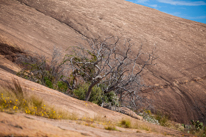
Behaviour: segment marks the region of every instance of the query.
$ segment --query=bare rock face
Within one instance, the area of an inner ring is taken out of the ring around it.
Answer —
[[[24,117],[13,115],[8,114],[0,112],[0,135],[1,137],[10,136],[22,136],[20,137],[27,136],[33,136],[37,137],[48,136],[53,137],[57,136],[66,137],[86,137],[80,133],[74,131],[68,130],[66,131],[52,125],[44,122],[26,118],[27,117]]]
[[[151,89],[146,89],[144,94],[154,101],[154,108],[164,113],[169,114],[173,120],[183,123],[187,123],[193,119],[202,121],[206,123],[206,78],[206,24],[191,21],[163,13],[154,9],[149,8],[121,0],[78,0],[74,1],[68,0],[40,0],[36,1],[32,0],[0,0],[0,42],[21,47],[23,49],[28,50],[51,57],[54,46],[61,48],[63,52],[70,47],[77,45],[82,42],[81,37],[95,38],[99,36],[103,38],[110,36],[120,36],[124,38],[130,38],[134,44],[133,49],[133,53],[137,52],[140,45],[142,44],[145,52],[151,51],[155,43],[156,45],[158,58],[156,67],[147,67],[147,73],[143,76],[145,84],[150,85],[159,85],[154,95]],[[198,78],[201,80],[192,80]]]
[[[143,117],[138,115],[134,112],[128,108],[124,107],[120,107],[119,113],[120,112],[124,114],[128,115],[139,120],[143,120]]]

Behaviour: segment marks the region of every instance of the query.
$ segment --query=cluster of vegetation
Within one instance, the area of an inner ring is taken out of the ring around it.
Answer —
[[[156,132],[156,130],[154,129],[152,129],[148,126],[144,124],[138,124],[138,122],[134,122],[132,123],[130,119],[123,119],[117,123],[113,124],[109,123],[105,124],[108,126],[105,126],[105,129],[108,130],[114,130],[118,131],[118,128],[117,130],[116,126],[124,128],[138,129],[141,130],[149,131],[149,132],[151,131]],[[137,133],[139,132],[138,130]]]
[[[191,120],[191,124],[193,125],[184,125],[183,123],[183,127],[184,126],[186,131],[189,133],[191,133],[198,136],[202,137],[206,137],[206,128],[203,123],[198,120],[197,121]]]
[[[189,133],[202,137],[206,137],[206,128],[203,123],[204,122],[202,122],[191,120],[191,125],[187,125],[183,124],[181,125],[173,123],[172,124],[170,120],[169,122],[169,118],[168,116],[163,114],[159,112],[155,114],[152,114],[150,110],[145,110],[142,114],[143,118],[147,121],[151,123],[158,124],[162,126],[163,126],[175,129],[181,131],[187,131],[185,132]]]
[[[89,80],[87,82],[86,80],[81,82],[82,83],[76,83],[77,81],[76,74],[73,74],[76,72],[70,72],[68,68],[67,60],[64,59],[66,58],[61,58],[61,55],[57,49],[55,49],[53,53],[53,56],[51,61],[47,61],[47,59],[43,56],[38,55],[32,56],[24,55],[20,55],[17,60],[17,63],[22,66],[23,69],[19,72],[18,71],[17,75],[24,78],[35,82],[46,86],[50,88],[54,89],[67,94],[71,96],[75,97],[81,100],[85,100],[88,89],[90,85]],[[102,85],[95,85],[92,89],[92,90],[89,101],[90,101],[96,104],[101,105],[104,101],[104,103],[108,103],[111,102],[111,104],[117,106],[119,105],[118,98],[114,91],[112,91],[106,94],[102,91]],[[66,76],[69,74],[69,77]]]
[[[103,102],[108,103],[110,102],[112,105],[118,106],[119,105],[118,102],[118,98],[114,92],[111,92],[107,94],[104,94],[99,86],[94,86],[92,89],[91,95],[89,101],[99,105],[101,105]],[[89,86],[90,85],[86,83],[82,85],[77,87],[77,88],[73,90],[73,94],[79,99],[81,100],[85,100],[87,89],[88,91]]]
[[[169,116],[165,115],[160,112],[158,112],[154,117],[159,123],[162,127],[163,126],[169,127],[170,125],[169,120]]]
[[[130,119],[122,119],[117,125],[121,127],[126,128],[138,129],[147,131],[151,132],[150,131],[156,132],[156,130],[154,129],[152,129],[148,126],[144,124],[138,124],[137,122],[133,123],[135,122],[132,123]],[[138,130],[137,133],[139,132]]]
[[[169,117],[168,116],[161,113],[162,112],[157,112],[156,114],[152,114],[150,110],[144,110],[142,114],[141,112],[141,117],[142,115],[144,119],[148,122],[163,126],[169,127],[170,125],[169,121]]]
[[[83,125],[93,127],[99,126],[103,126],[105,128],[103,129],[110,130],[117,130],[115,126],[117,125],[116,123],[109,120],[105,117],[99,116],[94,116],[94,118],[82,117],[84,118],[79,119],[79,121],[77,121],[77,123]]]
[[[81,121],[77,121],[77,123],[83,125],[93,127],[97,127],[95,126],[100,125],[104,126],[104,129],[108,130],[112,130],[119,131],[117,127],[127,128],[143,130],[151,132],[150,131],[156,132],[156,130],[151,128],[148,126],[144,124],[138,124],[138,122],[134,122],[132,123],[130,119],[123,119],[118,122],[113,122],[109,121],[106,119],[102,117],[95,117],[94,119],[83,117],[83,118],[79,120]]]
[[[105,129],[108,130],[117,130],[115,126],[106,126]]]
[[[152,114],[150,110],[144,110],[142,114],[141,112],[141,117],[142,115],[144,119],[149,122],[152,123],[163,126],[175,129],[181,131],[187,131],[185,132],[189,133],[202,137],[206,137],[206,128],[203,123],[204,122],[202,122],[191,120],[191,125],[179,124],[173,123],[170,121],[168,116],[161,113],[162,112],[157,112],[156,114]]]
[[[47,117],[47,118],[56,119],[67,118],[67,114],[62,111],[55,110],[53,107],[47,105],[41,100],[33,96],[31,96],[25,95],[25,93],[22,88],[20,84],[17,80],[13,80],[13,85],[9,84],[7,86],[1,87],[0,92],[0,111],[3,112],[11,113],[20,112],[24,112],[24,113],[33,115]]]
[[[141,46],[137,55],[134,56],[131,52],[131,45],[130,40],[126,40],[123,46],[127,49],[123,51],[118,48],[118,44],[122,44],[118,38],[111,37],[104,40],[90,39],[86,39],[87,46],[79,46],[75,47],[71,54],[67,54],[63,57],[58,49],[54,49],[53,55],[51,61],[47,61],[47,59],[43,56],[37,55],[33,56],[29,56],[25,54],[19,56],[17,61],[23,68],[17,75],[30,80],[62,92],[79,99],[93,102],[97,104],[107,103],[111,102],[112,105],[118,106],[120,101],[125,106],[131,108],[138,108],[137,102],[142,100],[143,98],[139,97],[140,89],[144,85],[141,80],[140,75],[143,70],[147,65],[151,65],[153,60],[155,59],[153,52],[150,54],[143,54],[141,51]],[[128,101],[124,103],[123,101]]]

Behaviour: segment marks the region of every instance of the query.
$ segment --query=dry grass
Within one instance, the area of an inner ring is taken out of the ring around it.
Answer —
[[[206,126],[205,129],[201,130],[200,131],[195,133],[194,135],[198,136],[199,137],[206,137]]]
[[[67,114],[66,118],[67,116],[67,119],[74,120],[78,120],[79,119],[79,115],[78,114],[73,112],[74,113]]]
[[[118,131],[115,126],[106,126],[105,129],[108,130],[113,130]]]
[[[11,113],[22,112],[24,113],[38,116],[42,116],[47,118],[56,119],[69,118],[69,116],[64,112],[60,110],[58,110],[44,103],[43,100],[40,99],[35,97],[36,96],[30,96],[26,95],[18,81],[13,79],[12,84],[7,83],[5,87],[5,85],[0,88],[0,111],[3,112]]]
[[[122,119],[119,124],[120,127],[128,128],[132,128],[131,121],[132,120],[126,119]]]
[[[124,128],[129,128],[141,130],[144,130],[148,132],[158,132],[153,128],[152,128],[149,126],[144,124],[140,124],[137,122],[131,122],[131,120],[129,119],[124,119],[122,120],[116,125]],[[139,132],[138,130],[137,132]]]
[[[139,125],[135,128],[142,130],[146,130],[145,131],[151,132],[152,130],[149,126],[145,125]]]
[[[94,116],[94,118],[92,118],[84,116],[84,117],[78,119],[77,124],[79,124],[92,127],[104,127],[104,129],[110,130],[114,129],[116,130],[115,126],[117,125],[116,122],[113,122],[109,120],[102,116],[98,115],[99,116]]]

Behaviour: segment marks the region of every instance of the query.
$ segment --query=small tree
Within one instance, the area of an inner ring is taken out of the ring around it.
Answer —
[[[142,53],[142,47],[141,45],[138,52],[135,56],[131,49],[132,45],[129,39],[125,40],[123,45],[119,38],[111,37],[103,40],[95,39],[86,39],[86,45],[82,45],[74,48],[73,55],[66,55],[64,62],[69,61],[72,69],[72,77],[80,76],[88,83],[90,84],[87,92],[85,100],[89,101],[92,89],[97,84],[102,90],[104,94],[114,91],[118,95],[121,102],[126,99],[129,103],[130,106],[137,107],[136,104],[137,100],[142,99],[139,95],[141,87],[145,85],[141,81],[141,74],[147,65],[152,65],[155,58],[153,50],[150,54]],[[126,49],[121,50],[120,47],[124,47]]]

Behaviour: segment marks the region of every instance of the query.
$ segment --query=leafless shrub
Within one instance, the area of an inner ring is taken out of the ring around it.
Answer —
[[[90,97],[92,89],[96,84],[101,88],[105,95],[113,90],[119,97],[120,102],[129,102],[124,104],[136,108],[137,106],[136,102],[144,98],[139,96],[141,89],[144,85],[141,78],[141,74],[147,65],[152,65],[156,58],[154,54],[154,50],[150,53],[142,53],[142,45],[140,46],[137,54],[135,56],[131,48],[133,43],[127,38],[123,44],[119,38],[114,37],[110,37],[104,40],[94,39],[86,39],[86,45],[81,45],[74,48],[73,53],[75,54],[70,55],[66,55],[64,62],[69,61],[72,71],[73,77],[80,76],[87,82],[90,83],[85,100],[88,101]],[[121,50],[120,47],[124,47],[126,49]]]

